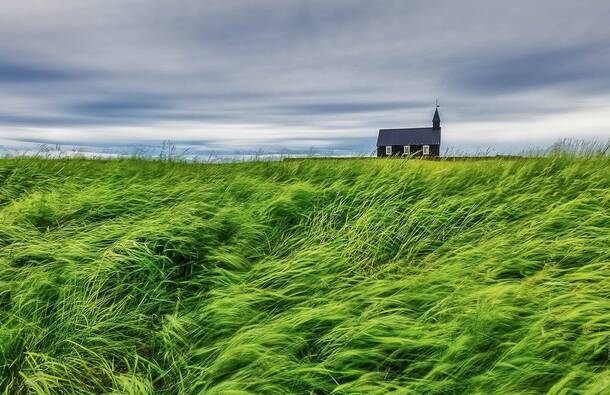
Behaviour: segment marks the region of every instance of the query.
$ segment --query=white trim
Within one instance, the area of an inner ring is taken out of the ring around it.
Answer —
[[[429,155],[430,153],[430,146],[428,145],[423,145],[422,150],[423,155]]]
[[[392,147],[391,145],[387,145],[386,147],[385,145],[385,154],[388,155],[392,155]]]
[[[410,150],[410,145],[404,145],[403,148],[403,155],[410,155],[411,151]]]

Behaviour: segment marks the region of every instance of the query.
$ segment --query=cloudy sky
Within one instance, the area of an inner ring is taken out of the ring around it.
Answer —
[[[111,151],[120,147],[157,146],[166,138],[199,152],[270,151],[324,149],[361,152],[372,151],[378,128],[427,126],[431,121],[435,99],[440,100],[444,148],[464,151],[491,148],[501,153],[549,145],[560,138],[608,140],[610,134],[610,1],[606,0],[514,0],[510,1],[454,0],[347,0],[319,1],[297,0],[3,0],[0,12],[0,147],[21,147],[45,144],[76,145]]]

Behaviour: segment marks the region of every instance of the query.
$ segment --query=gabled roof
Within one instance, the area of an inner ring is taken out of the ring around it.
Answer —
[[[426,128],[411,128],[407,129],[380,129],[377,141],[377,146],[392,145],[440,145],[440,129]]]

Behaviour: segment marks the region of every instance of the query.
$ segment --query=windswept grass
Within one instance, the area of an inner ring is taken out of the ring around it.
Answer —
[[[126,394],[363,393],[610,393],[610,161],[607,156],[556,154],[544,159],[449,162],[366,160],[270,162],[221,165],[190,165],[170,162],[13,159],[0,161],[0,393]]]

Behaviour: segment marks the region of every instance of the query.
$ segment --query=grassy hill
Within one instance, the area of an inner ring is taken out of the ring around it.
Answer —
[[[250,393],[456,393],[610,393],[610,161],[607,156],[559,155],[548,158],[451,162],[380,160],[336,160],[203,165],[170,162],[18,159],[0,160],[0,393],[235,394]]]

